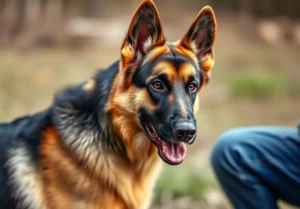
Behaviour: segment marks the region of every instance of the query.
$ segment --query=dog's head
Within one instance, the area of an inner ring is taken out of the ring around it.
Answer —
[[[186,34],[181,40],[173,43],[167,43],[162,29],[158,13],[154,3],[150,0],[145,0],[139,6],[131,22],[129,29],[122,46],[121,51],[119,89],[119,93],[114,102],[127,114],[123,114],[124,123],[129,120],[136,124],[137,128],[145,132],[149,139],[158,149],[160,157],[167,163],[173,165],[179,164],[184,160],[186,153],[186,148],[185,144],[192,144],[196,138],[197,128],[194,112],[194,104],[198,105],[195,101],[201,89],[207,82],[210,75],[214,63],[213,44],[215,39],[216,27],[216,22],[214,13],[211,7],[204,7],[199,13]],[[128,117],[126,121],[124,117]],[[131,133],[124,133],[128,135]]]

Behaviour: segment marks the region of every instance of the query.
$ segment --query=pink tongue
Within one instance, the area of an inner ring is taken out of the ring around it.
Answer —
[[[179,163],[183,161],[186,155],[186,147],[184,143],[183,142],[175,143],[162,141],[163,154],[166,158],[168,160],[173,163]]]

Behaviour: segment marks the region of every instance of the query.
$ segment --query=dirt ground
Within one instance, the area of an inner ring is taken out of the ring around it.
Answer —
[[[204,182],[199,188],[198,200],[189,196],[189,191],[176,197],[170,192],[165,192],[152,208],[190,209],[195,208],[218,209],[226,209],[231,208],[220,190],[209,165],[209,155],[214,142],[223,131],[235,127],[255,125],[274,125],[295,126],[300,118],[300,96],[299,92],[300,82],[299,70],[300,62],[300,49],[290,44],[286,44],[279,46],[271,46],[253,37],[249,37],[235,26],[234,21],[224,17],[220,18],[217,39],[215,47],[216,57],[216,64],[213,70],[211,81],[200,97],[200,110],[197,116],[198,120],[198,138],[195,144],[188,148],[188,158],[183,164],[177,167],[166,167],[166,171],[161,175],[167,175],[189,169],[188,174],[180,176],[171,183],[176,184],[193,173],[201,175]],[[0,52],[0,122],[9,121],[21,115],[34,113],[45,108],[51,104],[53,98],[53,94],[67,85],[74,84],[86,80],[95,73],[97,69],[106,67],[119,57],[119,48],[125,31],[119,31],[123,35],[116,36],[115,40],[107,39],[100,40],[93,46],[89,45],[81,49],[60,47],[54,48],[26,47],[1,47]],[[251,88],[238,94],[243,87],[236,85],[238,79],[258,74],[264,76],[276,85],[270,87],[271,95],[259,89],[253,93]],[[168,37],[175,40],[183,35],[192,19],[188,17],[165,28]],[[291,208],[284,204],[283,208]]]

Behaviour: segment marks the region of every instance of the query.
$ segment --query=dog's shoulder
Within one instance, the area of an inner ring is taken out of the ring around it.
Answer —
[[[0,196],[1,208],[16,208],[16,202],[12,199],[13,195],[17,192],[21,192],[19,186],[18,188],[14,187],[16,182],[14,178],[18,178],[22,177],[17,175],[16,169],[21,168],[26,168],[27,170],[28,166],[36,167],[38,160],[38,147],[41,141],[41,137],[45,128],[50,123],[51,119],[51,108],[35,114],[22,117],[10,122],[0,124],[0,192]]]
[[[41,137],[42,132],[46,126],[50,123],[51,119],[51,108],[50,108],[35,114],[24,116],[7,123],[1,123],[0,126],[0,149],[7,150],[6,148],[12,145],[13,144],[23,143],[25,144],[38,143],[37,139]]]

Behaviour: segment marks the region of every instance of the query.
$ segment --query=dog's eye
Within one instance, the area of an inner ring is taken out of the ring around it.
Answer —
[[[197,87],[195,83],[193,83],[189,85],[189,91],[192,92],[196,91]]]
[[[152,83],[152,85],[155,89],[159,90],[163,90],[164,88],[161,82],[160,81],[156,81]]]

